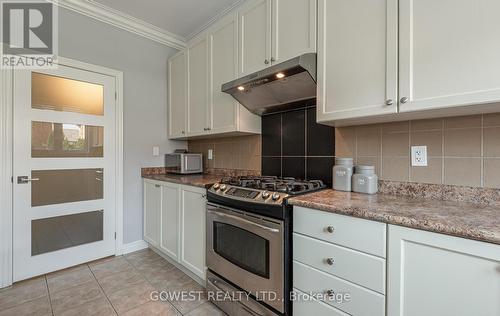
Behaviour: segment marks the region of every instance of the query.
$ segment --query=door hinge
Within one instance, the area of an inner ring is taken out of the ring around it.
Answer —
[[[115,100],[117,100],[117,92],[115,92]]]
[[[14,178],[15,177],[11,176],[11,183],[14,183]]]
[[[117,233],[115,231],[114,236],[115,241],[117,237]]]

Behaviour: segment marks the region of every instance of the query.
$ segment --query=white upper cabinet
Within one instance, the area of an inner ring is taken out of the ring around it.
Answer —
[[[318,7],[318,85],[317,118],[318,122],[347,119],[392,113],[397,113],[397,55],[398,47],[397,41],[398,5],[397,0],[367,0],[353,1],[319,0]]]
[[[272,0],[272,52],[271,61],[274,63],[282,62],[305,53],[316,52],[317,9],[317,0]]]
[[[387,295],[388,311],[387,316],[462,316],[479,315],[483,316],[500,315],[500,245],[491,244],[433,233],[389,225],[388,244],[388,291]]]
[[[427,110],[500,101],[500,20],[498,16],[500,9],[500,1],[496,0],[473,1],[469,0],[426,0],[420,1],[400,0],[400,98],[408,98],[407,102],[400,105],[400,112]]]
[[[270,64],[271,54],[271,4],[269,0],[250,0],[243,5],[238,12],[239,28],[239,70],[238,74],[240,77],[262,69],[266,67]]]
[[[213,26],[212,30],[209,34],[209,63],[210,67],[209,71],[210,75],[210,119],[212,132],[226,132],[236,129],[238,103],[232,96],[221,91],[221,85],[237,78],[238,59],[237,52],[238,30],[238,24],[235,14],[227,16]]]
[[[169,138],[184,137],[186,133],[187,113],[187,51],[181,51],[169,59],[168,66],[168,105]]]
[[[208,42],[206,37],[201,37],[189,46],[188,51],[188,134],[202,133],[208,129],[208,124],[207,120],[208,116],[208,61]]]

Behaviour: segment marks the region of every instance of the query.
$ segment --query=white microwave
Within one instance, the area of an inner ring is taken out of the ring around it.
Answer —
[[[203,173],[203,155],[198,153],[187,153],[173,152],[175,153],[165,155],[165,162],[166,166],[169,170],[169,172],[181,174],[188,174]]]

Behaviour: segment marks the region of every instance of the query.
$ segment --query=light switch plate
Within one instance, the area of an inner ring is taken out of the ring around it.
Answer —
[[[212,149],[208,149],[208,160],[212,160],[213,158],[213,150]]]
[[[412,166],[428,166],[427,157],[427,146],[412,146],[411,149],[411,154]]]
[[[153,146],[153,156],[159,156],[160,152],[159,146]]]

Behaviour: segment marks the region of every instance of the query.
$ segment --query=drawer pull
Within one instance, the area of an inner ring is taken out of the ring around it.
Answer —
[[[331,289],[330,289],[326,291],[327,296],[331,297],[335,296],[335,291]]]
[[[328,265],[333,265],[335,261],[333,258],[328,258],[327,257],[326,262]]]
[[[336,230],[335,229],[333,226],[328,226],[326,229],[327,232],[332,233]]]

